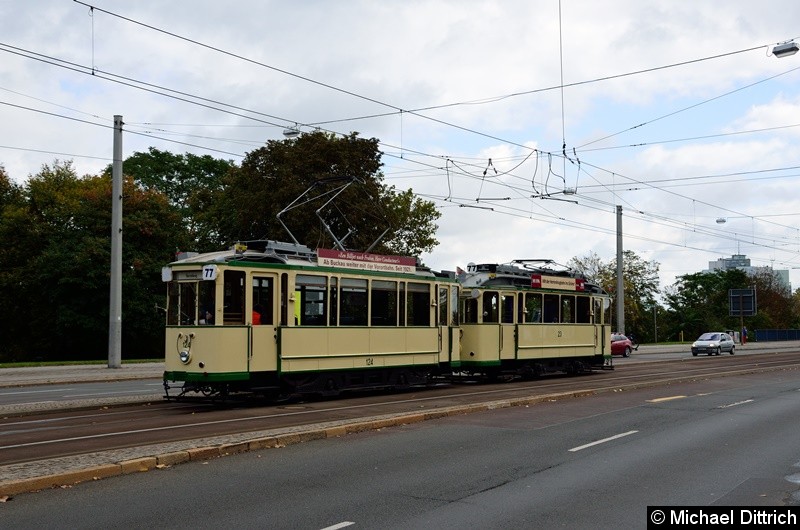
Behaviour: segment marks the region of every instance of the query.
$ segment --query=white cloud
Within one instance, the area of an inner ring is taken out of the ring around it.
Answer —
[[[45,0],[30,3],[0,2],[0,103],[0,162],[19,183],[55,159],[73,159],[79,174],[97,172],[111,162],[112,115],[122,114],[126,124],[124,155],[150,147],[237,159],[293,123],[310,124],[385,114],[389,115],[322,125],[343,134],[352,130],[384,142],[387,182],[433,198],[442,209],[438,248],[424,260],[435,268],[452,269],[470,262],[505,261],[518,258],[551,258],[559,262],[594,251],[607,261],[616,255],[616,205],[622,205],[625,248],[660,262],[664,286],[678,275],[701,270],[718,257],[745,252],[755,265],[800,266],[795,169],[800,164],[794,146],[800,125],[800,85],[796,71],[800,55],[780,60],[768,55],[769,45],[794,37],[800,4],[792,0],[774,0],[767,9],[754,9],[752,2],[670,2],[565,0],[484,2],[475,0],[298,2],[185,0],[181,2],[97,0],[94,12],[75,2]],[[104,71],[203,98],[213,108],[225,103],[245,109],[230,112],[258,117],[249,119],[104,80]],[[70,68],[56,67],[12,47],[72,63]],[[183,40],[105,13],[102,9],[195,41]],[[567,187],[577,187],[577,195],[531,198]],[[144,130],[197,147],[135,134]],[[98,69],[94,76],[74,71],[82,66]],[[552,155],[526,158],[534,147]],[[572,162],[560,159],[563,141]],[[792,270],[792,283],[800,287],[800,275]],[[425,109],[419,115],[395,110]]]

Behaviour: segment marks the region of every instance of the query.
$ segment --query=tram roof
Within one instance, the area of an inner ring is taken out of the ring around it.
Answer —
[[[522,288],[530,286],[531,277],[535,275],[579,279],[585,281],[585,291],[600,294],[605,294],[604,290],[599,286],[587,281],[583,275],[572,269],[561,270],[550,267],[537,266],[525,262],[536,262],[549,264],[554,263],[550,260],[516,260],[512,263],[500,264],[469,264],[467,271],[458,276],[459,283],[466,288],[475,287],[518,287]]]
[[[205,253],[185,253],[169,265],[192,265],[212,263],[229,263],[240,262],[273,263],[298,266],[319,266],[317,252],[304,245],[272,241],[258,241],[240,242],[228,249],[224,250]],[[455,273],[449,271],[437,272],[417,263],[413,271],[406,271],[415,275],[455,279]],[[343,271],[349,267],[342,267]]]

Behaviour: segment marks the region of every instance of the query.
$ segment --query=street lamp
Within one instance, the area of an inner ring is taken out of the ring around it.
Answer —
[[[781,58],[793,55],[797,53],[799,49],[798,44],[793,41],[787,41],[789,42],[782,43],[775,46],[772,51],[773,55],[778,58]]]
[[[300,131],[297,126],[296,123],[294,127],[288,127],[283,130],[283,136],[288,139],[294,138],[300,135]]]

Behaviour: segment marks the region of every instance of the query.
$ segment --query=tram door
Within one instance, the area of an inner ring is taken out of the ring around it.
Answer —
[[[514,309],[515,297],[513,292],[487,291],[483,293],[483,324],[495,324],[497,331],[497,347],[496,352],[498,360],[503,359],[514,359],[516,355],[515,330],[515,313]]]
[[[514,292],[508,293],[501,293],[500,298],[500,305],[501,309],[500,316],[501,341],[500,348],[500,359],[516,359],[516,336],[515,313],[515,303],[516,297]]]
[[[246,321],[251,324],[251,343],[250,372],[277,371],[277,358],[276,331],[278,308],[277,285],[277,274],[256,273],[252,276],[251,285],[251,290],[249,298],[250,316]]]
[[[439,328],[440,340],[440,350],[439,363],[452,363],[456,362],[460,363],[460,343],[456,328],[458,325],[458,287],[442,285],[438,287],[438,307],[437,324]]]

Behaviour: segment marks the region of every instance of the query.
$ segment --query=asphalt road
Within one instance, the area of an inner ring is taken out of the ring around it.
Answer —
[[[189,443],[147,447],[155,439],[147,433],[165,432],[163,427],[135,428],[134,416],[120,409],[109,410],[107,405],[139,400],[143,396],[93,396],[87,399],[60,401],[40,400],[35,403],[35,410],[66,409],[84,408],[97,411],[99,415],[77,414],[84,426],[74,435],[63,435],[66,420],[74,424],[74,420],[55,412],[48,416],[39,415],[29,420],[8,420],[0,428],[0,444],[5,441],[4,454],[12,455],[15,450],[35,454],[40,461],[33,464],[0,467],[0,496],[89,480],[104,476],[112,476],[210,457],[331,437],[410,422],[423,421],[442,416],[509,406],[527,406],[548,398],[549,393],[567,396],[590,394],[595,383],[604,393],[651,383],[638,382],[636,366],[647,360],[647,355],[663,361],[673,354],[691,360],[685,351],[669,351],[669,347],[654,351],[643,346],[632,358],[615,360],[619,369],[606,378],[547,378],[534,384],[539,396],[535,398],[515,396],[513,384],[494,390],[481,389],[470,396],[472,403],[447,401],[438,405],[432,401],[441,397],[427,396],[418,401],[401,397],[391,400],[390,406],[403,405],[401,412],[364,408],[373,404],[348,405],[346,401],[336,401],[337,416],[320,417],[321,424],[313,425],[313,417],[294,426],[286,424],[276,431],[273,424],[269,433],[253,433],[248,436],[248,427],[234,428],[231,433],[244,429],[241,435],[191,441],[204,433],[208,425],[217,424],[234,425],[236,413],[221,411],[225,418],[205,423],[193,419],[198,409],[187,408],[191,416],[186,417],[196,430],[197,435],[186,429],[181,438]],[[158,362],[150,366],[127,365],[121,370],[113,370],[98,366],[48,370],[45,378],[35,369],[16,369],[0,372],[0,386],[5,385],[4,391],[14,392],[51,389],[66,379],[85,381],[99,379],[129,381],[144,378],[140,383],[155,384],[154,376],[163,370]],[[691,363],[673,370],[680,377],[704,377],[703,372],[716,372],[724,365],[724,358],[695,359]],[[48,458],[45,449],[51,442],[46,439],[37,442],[35,436],[50,430],[58,443],[66,442],[76,447],[71,458]],[[141,437],[115,446],[128,449],[114,452],[91,453],[89,440],[116,439],[121,434]],[[288,412],[273,411],[262,416],[271,420],[280,417],[305,416],[311,411],[304,406]],[[796,343],[772,343],[761,351],[786,352],[797,349]],[[122,426],[122,430],[100,430],[101,415]],[[163,411],[150,411],[149,417],[160,421],[173,422]],[[657,385],[676,380],[667,370]],[[744,356],[738,353],[725,364],[745,362]],[[170,424],[166,431],[179,432],[180,424]],[[354,412],[347,420],[338,412],[346,410]],[[756,346],[747,345],[749,354],[756,353]],[[244,417],[245,422],[254,427],[253,418]],[[450,408],[445,412],[435,412],[441,406]],[[24,441],[8,442],[16,437]],[[522,389],[529,394],[528,385]],[[136,367],[128,372],[127,366]]]
[[[646,506],[776,506],[799,503],[800,370],[781,370],[629,390],[458,415],[199,461],[195,465],[167,466],[152,471],[18,496],[0,506],[2,525],[9,528],[224,528],[332,529],[337,528],[554,528],[591,529],[646,528]]]

